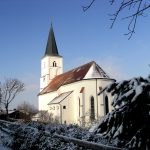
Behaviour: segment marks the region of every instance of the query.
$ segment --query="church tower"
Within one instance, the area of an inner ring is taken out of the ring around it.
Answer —
[[[47,43],[46,50],[44,56],[41,61],[41,70],[40,87],[40,91],[48,85],[54,77],[58,75],[63,73],[63,57],[59,55],[59,54],[56,43],[53,29],[52,24],[51,25],[50,30]]]

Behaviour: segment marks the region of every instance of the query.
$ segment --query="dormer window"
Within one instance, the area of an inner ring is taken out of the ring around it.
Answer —
[[[56,67],[57,65],[55,60],[53,63],[53,67]]]

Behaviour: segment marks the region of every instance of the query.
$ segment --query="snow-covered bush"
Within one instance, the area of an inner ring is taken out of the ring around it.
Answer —
[[[150,75],[147,79],[141,78],[143,77],[135,78],[116,83],[112,83],[109,87],[106,88],[106,92],[113,95],[114,99],[113,97],[112,105],[114,108],[114,110],[106,115],[103,119],[99,124],[95,131],[96,134],[101,134],[103,138],[107,139],[111,142],[117,146],[122,147],[126,147],[130,149],[142,150],[149,149],[150,149]]]
[[[58,138],[55,137],[55,134],[59,135],[63,135],[68,137],[72,137],[76,138],[81,139],[87,134],[87,131],[82,129],[76,125],[54,125],[56,126],[50,125],[46,125],[41,123],[35,122],[31,123],[29,123],[21,125],[18,128],[14,129],[13,138],[12,143],[10,144],[12,149],[17,150],[46,150],[51,149],[56,150],[58,149],[63,150],[74,150],[78,149],[76,145],[70,142],[66,142],[62,141]]]

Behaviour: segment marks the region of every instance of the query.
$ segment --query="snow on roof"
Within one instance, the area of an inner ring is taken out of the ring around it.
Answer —
[[[54,98],[51,102],[48,103],[48,105],[53,104],[58,104],[59,103],[69,96],[73,91],[69,91],[69,92],[62,93],[58,96]]]

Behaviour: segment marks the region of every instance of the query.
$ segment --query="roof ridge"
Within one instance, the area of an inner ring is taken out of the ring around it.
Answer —
[[[90,68],[94,65],[99,66],[95,61],[91,61],[91,62],[85,64],[70,70],[64,73],[59,75],[52,79],[52,81],[38,94],[40,95],[55,91],[57,91],[61,86],[73,83],[79,81],[84,80],[85,78],[85,76],[88,72]],[[105,79],[111,79],[109,78],[103,78],[102,76],[101,80],[102,78]],[[96,76],[95,78],[97,78]],[[99,76],[98,78],[100,78]]]
[[[83,68],[84,70],[85,66],[87,66],[90,65],[88,68],[87,68],[88,70],[86,71],[86,73],[83,74],[86,74],[88,71],[90,67],[94,63],[95,63],[95,61],[91,61],[91,62],[85,64],[80,66],[73,69],[72,69],[66,72],[65,72],[53,78],[51,82],[40,92],[39,95],[44,92],[43,91],[45,91],[49,87],[50,84],[55,81],[57,82],[57,79],[66,76],[67,74],[71,74],[72,72],[74,72],[73,74],[75,75],[77,73],[75,71],[81,68]],[[59,86],[61,86],[64,85],[64,82],[61,82],[61,84]],[[90,65],[91,64],[91,65]],[[84,75],[85,76],[85,75]],[[45,92],[44,93],[45,93]]]
[[[91,63],[91,66],[94,62],[96,65],[96,62],[95,61],[91,61],[91,62],[84,64],[73,69],[67,71],[59,75],[58,76],[61,76],[63,74],[67,74],[65,73],[71,72],[85,66]],[[56,77],[57,77],[57,76],[56,76]]]

